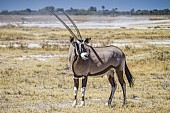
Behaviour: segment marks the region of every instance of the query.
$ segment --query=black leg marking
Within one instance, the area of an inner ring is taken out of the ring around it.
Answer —
[[[74,80],[74,99],[73,106],[76,106],[77,104],[77,95],[79,84],[79,79],[77,78],[73,78]]]
[[[80,106],[84,106],[85,105],[85,101],[84,96],[85,98],[85,93],[87,82],[88,77],[87,76],[83,76],[82,81],[82,86],[81,90],[82,96],[82,102]]]

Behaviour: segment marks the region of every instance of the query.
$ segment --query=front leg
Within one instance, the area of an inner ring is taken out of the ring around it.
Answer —
[[[74,80],[74,101],[72,105],[72,106],[76,106],[77,104],[77,95],[79,84],[79,78],[75,77],[73,78]]]
[[[82,96],[82,101],[80,106],[85,106],[85,99],[84,99],[86,87],[87,81],[88,76],[87,78],[87,76],[83,76],[82,79],[82,86],[81,90]]]

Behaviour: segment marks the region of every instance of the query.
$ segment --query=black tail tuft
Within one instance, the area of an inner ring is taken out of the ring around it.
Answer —
[[[126,61],[125,63],[125,73],[129,83],[129,84],[131,88],[134,84],[134,78],[131,74],[127,66]]]

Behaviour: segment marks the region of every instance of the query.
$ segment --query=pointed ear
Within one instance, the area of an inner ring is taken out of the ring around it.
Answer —
[[[84,42],[88,44],[90,42],[91,38],[86,38]]]
[[[74,40],[74,37],[71,37],[70,35],[70,42],[71,44]]]

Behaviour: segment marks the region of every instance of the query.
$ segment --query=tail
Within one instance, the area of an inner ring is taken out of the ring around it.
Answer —
[[[125,62],[125,73],[129,83],[129,84],[131,88],[134,84],[134,78],[131,74],[127,66],[126,61]]]

